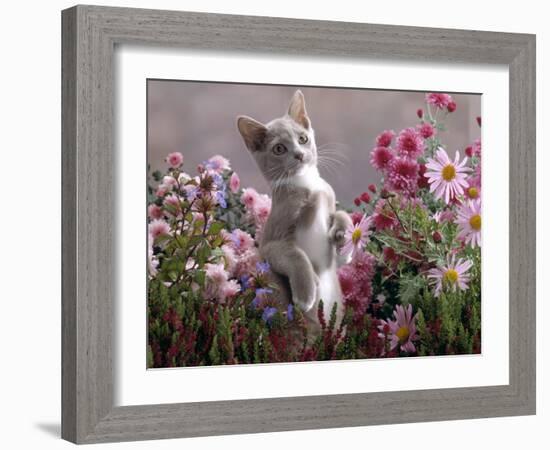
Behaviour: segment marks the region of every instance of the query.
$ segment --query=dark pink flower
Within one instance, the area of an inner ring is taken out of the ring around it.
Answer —
[[[372,280],[375,271],[376,259],[370,254],[361,250],[355,253],[351,263],[343,266],[338,270],[338,274],[344,299],[344,304],[349,307],[354,311],[354,318],[358,320],[362,319],[371,301],[372,293]]]
[[[457,107],[456,102],[455,102],[452,100],[448,103],[447,108],[448,112],[451,113],[455,111]]]
[[[418,118],[422,119],[424,114],[422,109],[418,108],[416,113]]]
[[[447,108],[448,104],[453,101],[452,97],[448,94],[444,93],[427,93],[425,99],[427,103],[436,107],[440,109]]]
[[[354,211],[356,212],[351,213],[350,217],[354,225],[358,224],[362,219],[363,217],[363,213],[359,211]]]
[[[357,197],[357,198],[354,199],[354,203],[356,206],[360,206],[361,204],[361,199]]]
[[[480,126],[481,128],[482,120],[481,116],[477,116],[479,117],[476,117],[476,120],[479,126]]]
[[[381,199],[376,203],[375,210],[373,216],[373,222],[377,231],[394,228],[398,223],[397,217],[386,200]]]
[[[381,134],[377,136],[376,141],[377,146],[388,147],[390,146],[393,139],[396,133],[392,130],[386,130],[381,133]]]
[[[425,139],[431,138],[435,134],[435,130],[433,126],[429,123],[425,122],[417,128],[421,136]]]
[[[371,152],[371,157],[370,161],[373,166],[374,167],[379,170],[384,170],[387,168],[388,164],[394,157],[394,153],[391,148],[379,146],[374,148]]]
[[[396,157],[391,162],[388,168],[388,172],[386,182],[389,189],[394,191],[401,192],[407,195],[411,195],[415,193],[417,188],[418,172],[419,167],[417,162],[405,157]]]
[[[369,194],[367,192],[363,192],[360,197],[360,200],[365,203],[369,203],[371,199]]]
[[[422,137],[418,131],[414,127],[410,127],[401,131],[398,136],[396,142],[396,148],[399,155],[408,157],[409,158],[416,158],[422,155],[425,147],[424,141]]]
[[[373,184],[369,184],[368,187],[369,191],[373,192],[371,193],[376,193],[377,191],[376,185]]]

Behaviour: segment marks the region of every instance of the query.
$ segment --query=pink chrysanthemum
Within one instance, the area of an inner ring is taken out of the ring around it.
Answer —
[[[374,148],[371,152],[371,157],[370,161],[373,167],[379,170],[385,170],[390,162],[394,157],[394,153],[392,149],[388,147],[379,146]]]
[[[429,158],[426,165],[429,170],[425,174],[430,184],[430,191],[434,193],[436,199],[443,198],[447,204],[463,193],[464,189],[468,184],[466,180],[466,175],[471,169],[466,166],[467,158],[465,158],[459,163],[460,154],[457,150],[454,162],[450,160],[446,152],[443,148],[438,148],[435,159]]]
[[[380,199],[376,204],[374,214],[372,215],[372,219],[376,230],[379,231],[386,229],[391,229],[398,225],[398,220],[394,212],[389,205],[386,200]]]
[[[468,290],[469,274],[467,273],[473,264],[470,260],[459,259],[455,262],[455,255],[448,259],[446,265],[440,266],[429,271],[428,278],[434,279],[436,284],[435,295],[436,297],[440,295],[443,290],[455,292],[458,290]]]
[[[219,300],[223,303],[226,299],[234,297],[241,289],[239,283],[235,279],[231,279],[219,285],[218,292]]]
[[[371,232],[369,229],[371,222],[371,218],[364,215],[358,224],[351,224],[345,229],[344,238],[345,242],[340,251],[342,255],[347,255],[351,253],[353,256],[360,250],[362,250],[362,246],[367,243]]]
[[[421,136],[425,139],[431,138],[431,137],[435,135],[435,129],[430,123],[426,122],[423,123],[423,124],[418,127],[418,131]]]
[[[399,155],[406,157],[415,159],[422,155],[424,151],[425,146],[424,141],[422,137],[418,131],[414,127],[410,127],[402,130],[399,134],[396,141],[396,149]]]
[[[166,162],[173,168],[177,168],[181,166],[183,163],[183,155],[179,152],[175,152],[168,154],[166,158]]]
[[[230,170],[230,164],[228,159],[220,155],[215,155],[208,159],[206,166],[206,168],[220,174],[225,170]]]
[[[433,218],[436,222],[441,224],[451,222],[453,222],[455,218],[455,215],[453,211],[449,209],[449,210],[438,211],[434,213]]]
[[[169,216],[176,216],[180,214],[181,210],[181,205],[180,200],[177,195],[172,194],[165,197],[163,203],[167,212]]]
[[[245,188],[242,194],[240,199],[247,209],[252,209],[258,200],[259,196],[258,192],[253,188]]]
[[[416,191],[418,179],[418,163],[414,160],[404,157],[395,157],[388,166],[388,171],[386,181],[386,187],[390,190],[401,192],[410,195],[414,194]]]
[[[377,146],[385,147],[389,147],[396,133],[392,130],[386,130],[381,133],[381,134],[377,136],[376,141]]]
[[[456,222],[459,228],[457,237],[473,247],[477,246],[481,246],[481,199],[471,200],[464,203],[459,207],[457,213],[458,217]]]
[[[338,274],[343,296],[344,304],[354,311],[354,319],[361,320],[365,313],[371,300],[372,294],[372,280],[375,271],[376,259],[370,254],[362,250],[358,250],[355,254],[350,263],[343,266],[338,269]]]
[[[159,236],[164,235],[168,235],[170,231],[170,227],[168,223],[165,221],[161,219],[155,219],[149,223],[149,232],[152,238],[155,239]]]
[[[240,187],[240,179],[237,173],[233,172],[229,180],[229,187],[231,192],[233,193],[237,193]]]
[[[443,109],[448,107],[449,103],[453,101],[452,97],[448,94],[444,93],[428,93],[425,98],[426,102],[431,105],[435,106],[436,108]]]
[[[163,216],[163,212],[161,207],[155,204],[150,204],[148,207],[148,214],[151,219],[161,219]]]
[[[418,338],[416,326],[416,315],[412,316],[412,305],[410,304],[405,308],[401,305],[397,305],[393,314],[395,320],[381,321],[381,323],[378,327],[381,332],[379,336],[385,338],[388,333],[390,338],[390,350],[393,350],[398,347],[402,351],[410,353],[414,353],[416,349],[413,341],[420,339]]]

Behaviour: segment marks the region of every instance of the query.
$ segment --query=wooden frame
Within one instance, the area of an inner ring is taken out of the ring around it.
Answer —
[[[62,130],[63,259],[62,300],[62,438],[78,443],[85,443],[261,432],[531,414],[535,412],[535,37],[531,35],[318,21],[86,6],[77,6],[62,12]],[[256,51],[272,54],[305,54],[332,57],[366,57],[508,65],[510,80],[510,310],[510,385],[499,386],[231,401],[114,407],[112,358],[114,283],[112,204],[113,200],[113,51],[118,43],[133,43],[205,49]]]

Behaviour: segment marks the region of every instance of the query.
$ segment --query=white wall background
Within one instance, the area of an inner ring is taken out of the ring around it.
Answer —
[[[47,1],[4,2],[0,21],[2,68],[0,72],[1,187],[2,209],[0,224],[1,247],[0,272],[1,338],[0,407],[2,430],[0,441],[3,448],[69,448],[69,444],[59,439],[60,421],[60,95],[60,10],[73,5],[71,1],[51,0]],[[435,0],[374,2],[343,0],[336,2],[297,2],[293,0],[276,0],[269,2],[251,0],[119,1],[97,2],[110,5],[363,22],[537,33],[538,165],[538,274],[541,281],[548,267],[544,260],[549,241],[541,231],[549,227],[548,206],[543,210],[543,189],[550,187],[544,164],[550,161],[543,151],[548,135],[543,127],[550,119],[546,105],[550,104],[550,92],[547,86],[550,35],[542,2],[536,0],[485,2],[467,0],[446,3]],[[362,448],[456,449],[483,448],[514,449],[538,442],[549,443],[544,425],[550,421],[550,397],[544,378],[550,355],[545,324],[550,317],[543,301],[548,290],[539,282],[538,291],[538,416],[524,417],[279,433],[268,434],[120,444],[117,448],[176,448],[203,449],[220,447],[246,449],[309,446],[321,449],[347,445]]]

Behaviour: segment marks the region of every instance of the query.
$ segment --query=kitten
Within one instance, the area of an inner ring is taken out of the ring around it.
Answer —
[[[287,114],[270,122],[265,125],[247,116],[239,116],[236,123],[247,147],[272,189],[272,209],[262,234],[260,245],[260,255],[269,262],[283,296],[302,310],[311,331],[318,332],[319,326],[317,315],[319,300],[323,301],[325,318],[329,318],[334,304],[337,304],[337,324],[341,321],[343,314],[342,294],[337,274],[338,252],[344,241],[344,231],[351,221],[347,213],[336,210],[335,194],[331,186],[320,176],[317,165],[318,155],[313,128],[306,111],[303,93],[298,90],[292,97]]]

